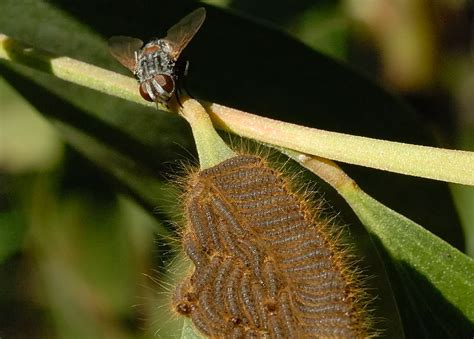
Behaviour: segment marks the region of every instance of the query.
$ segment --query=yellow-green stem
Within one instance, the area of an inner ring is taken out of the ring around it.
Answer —
[[[242,136],[255,139],[265,143],[295,150],[303,153],[368,167],[404,174],[468,185],[474,185],[474,152],[444,149],[369,138],[333,132],[291,124],[255,115],[213,103],[206,105],[213,121],[218,127]]]
[[[474,152],[451,150],[394,142],[338,133],[305,127],[261,117],[213,103],[203,103],[211,116],[212,121],[217,127],[239,135],[266,143],[299,151],[303,153],[363,166],[410,175],[468,185],[474,185]],[[49,73],[59,78],[115,96],[148,106],[152,105],[141,98],[137,89],[137,84],[134,79],[66,57],[55,56],[49,53],[31,47],[0,34],[0,58]],[[160,105],[160,109],[168,109]]]
[[[188,98],[181,98],[183,103],[182,107],[179,111],[182,116],[186,119],[191,126],[197,149],[201,169],[209,168],[218,164],[223,161],[236,155],[225,143],[217,133],[207,112],[198,101]]]

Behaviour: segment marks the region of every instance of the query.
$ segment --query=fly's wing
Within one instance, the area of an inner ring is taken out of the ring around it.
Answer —
[[[167,35],[164,39],[170,44],[171,50],[170,55],[174,60],[178,59],[178,58],[182,51],[193,37],[199,29],[204,21],[206,16],[206,10],[202,7],[195,10],[182,19],[176,24],[167,31]]]
[[[130,71],[135,72],[136,65],[135,52],[140,49],[143,45],[143,41],[139,39],[125,36],[112,36],[108,41],[109,51],[123,66],[127,67]]]

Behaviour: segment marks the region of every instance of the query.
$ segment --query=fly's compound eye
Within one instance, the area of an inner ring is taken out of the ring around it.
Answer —
[[[159,74],[155,76],[155,79],[164,91],[170,95],[174,93],[175,87],[175,83],[172,77],[166,74]]]
[[[150,96],[147,91],[144,87],[144,84],[142,84],[139,86],[139,90],[141,97],[147,101],[151,102],[155,102],[154,101]]]
[[[158,101],[163,103],[168,101],[174,93],[175,89],[175,83],[174,79],[170,75],[164,74],[156,74],[152,79],[142,82],[139,88],[140,93],[142,97],[146,100],[151,102]]]

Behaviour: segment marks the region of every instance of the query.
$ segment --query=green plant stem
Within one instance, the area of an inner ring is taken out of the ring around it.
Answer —
[[[334,162],[328,159],[315,156],[312,156],[284,148],[278,148],[279,151],[301,164],[301,165],[317,175],[335,189],[338,193],[342,195],[342,193],[346,187],[357,186],[357,184]]]
[[[265,143],[295,150],[303,153],[363,166],[404,174],[468,185],[474,185],[474,152],[444,149],[369,138],[311,128],[283,122],[251,114],[210,102],[207,107],[215,124],[220,128],[244,137],[252,138]]]
[[[235,156],[236,155],[221,138],[216,131],[208,114],[201,104],[196,100],[188,98],[182,98],[183,106],[179,110],[180,114],[186,119],[191,126],[198,153],[200,166],[202,170],[216,165],[225,160]]]
[[[474,185],[474,152],[452,150],[387,141],[321,130],[273,120],[212,103],[203,103],[208,111],[214,124],[218,127],[230,132],[266,143],[299,151],[304,153],[354,164],[404,174],[468,185]],[[153,105],[140,98],[135,80],[67,57],[59,57],[26,45],[0,34],[0,58],[49,73],[61,79],[68,81],[147,106]],[[159,109],[167,109],[161,105]]]

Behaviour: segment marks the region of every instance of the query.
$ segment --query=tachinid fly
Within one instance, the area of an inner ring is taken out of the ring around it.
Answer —
[[[137,77],[139,84],[139,90],[142,97],[148,101],[157,102],[165,104],[170,100],[174,93],[179,91],[178,81],[182,77],[186,75],[188,63],[178,60],[181,53],[199,29],[204,21],[206,14],[205,9],[201,7],[195,10],[182,19],[168,30],[165,38],[160,39],[156,38],[145,44],[140,39],[123,36],[115,36],[109,39],[109,49],[111,53],[119,62],[130,70]]]

